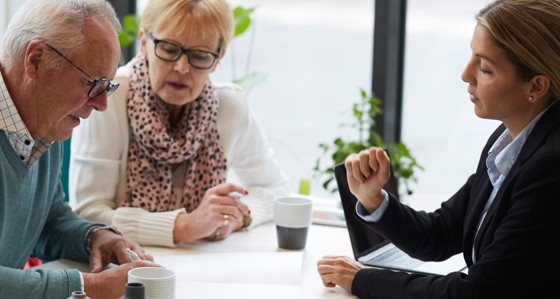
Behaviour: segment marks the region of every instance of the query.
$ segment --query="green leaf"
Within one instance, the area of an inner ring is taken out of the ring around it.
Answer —
[[[246,8],[242,6],[238,6],[234,8],[233,13],[234,20],[235,24],[233,37],[236,37],[244,33],[250,26],[252,22],[251,14],[253,13],[255,9],[254,7]]]
[[[134,44],[134,36],[133,36],[129,33],[124,31],[120,31],[118,34],[119,43],[122,48],[126,48]]]
[[[130,14],[123,17],[122,25],[122,29],[118,34],[119,43],[121,48],[125,48],[129,47],[133,45],[136,39],[138,33],[139,27],[139,20],[137,16],[133,14]]]
[[[247,17],[242,19],[237,22],[235,27],[233,36],[235,37],[239,36],[245,32],[249,27],[251,24],[251,19]]]
[[[323,183],[323,187],[324,189],[328,189],[328,187],[330,183],[330,182],[334,179],[330,178],[328,179]]]
[[[334,145],[339,147],[343,147],[345,144],[344,140],[341,138],[339,137],[335,139],[333,143],[334,143]]]
[[[139,20],[137,16],[133,14],[128,14],[130,15],[125,15],[123,18],[122,24],[123,30],[135,35],[137,35],[139,30]]]
[[[362,99],[367,97],[367,93],[364,89],[360,89],[360,94]]]

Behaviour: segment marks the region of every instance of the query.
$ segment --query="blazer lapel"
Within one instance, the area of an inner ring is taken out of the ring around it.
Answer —
[[[539,148],[551,131],[559,127],[560,127],[560,104],[556,102],[543,114],[541,118],[537,123],[528,137],[518,156],[518,160],[516,162],[519,166],[532,156],[535,151]]]
[[[517,159],[508,174],[502,185],[496,195],[483,220],[477,234],[475,229],[476,236],[474,242],[474,246],[477,253],[481,252],[480,249],[482,236],[484,236],[488,228],[488,224],[494,214],[495,208],[502,199],[502,195],[504,191],[510,183],[512,176],[533,154],[543,143],[552,130],[560,127],[560,104],[554,103],[541,117],[529,135],[519,154]],[[491,193],[486,193],[486,198],[477,203],[475,211],[482,211],[481,203],[485,204],[490,194]],[[483,187],[484,191],[490,183],[490,190],[492,189],[491,184],[486,176],[486,182]],[[481,216],[472,218],[476,220],[477,226]],[[477,259],[480,257],[477,255]]]

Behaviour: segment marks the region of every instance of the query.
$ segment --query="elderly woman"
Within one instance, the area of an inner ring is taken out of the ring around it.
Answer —
[[[94,114],[74,131],[72,139],[69,188],[70,198],[78,213],[84,217],[116,226],[126,235],[144,245],[174,246],[178,243],[223,239],[235,231],[261,224],[272,219],[273,197],[288,194],[287,178],[280,170],[261,127],[247,105],[245,94],[241,88],[232,84],[216,84],[209,78],[223,56],[232,35],[233,23],[231,10],[225,0],[151,0],[147,5],[141,19],[140,40],[140,53],[118,71],[115,80],[121,87],[109,98],[107,112]],[[234,170],[242,185],[225,182],[230,170]]]

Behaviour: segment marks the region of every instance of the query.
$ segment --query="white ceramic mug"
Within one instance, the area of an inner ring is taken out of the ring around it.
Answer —
[[[128,283],[137,282],[144,284],[145,290],[146,299],[175,299],[175,291],[176,287],[175,284],[176,276],[173,270],[161,267],[142,267],[138,268],[132,269],[128,272]]]
[[[289,196],[281,197],[274,199],[274,220],[277,230],[278,245],[280,248],[287,249],[297,250],[305,248],[308,229],[311,223],[312,217],[312,202],[310,198],[302,195],[291,195]]]

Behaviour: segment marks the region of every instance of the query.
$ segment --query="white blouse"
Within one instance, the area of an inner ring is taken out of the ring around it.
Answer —
[[[71,141],[71,151],[69,181],[69,191],[70,203],[80,215],[91,220],[116,226],[128,237],[143,245],[151,245],[173,247],[173,231],[175,219],[179,213],[186,213],[185,209],[155,213],[149,212],[140,208],[121,207],[121,203],[126,200],[126,169],[129,140],[129,127],[126,108],[126,104],[129,87],[129,75],[126,67],[120,67],[114,80],[121,85],[108,100],[107,110],[103,112],[93,111],[91,116],[74,129]],[[248,190],[249,194],[241,199],[249,206],[253,220],[250,228],[272,220],[273,198],[289,194],[287,175],[282,172],[260,124],[249,109],[244,91],[238,86],[233,84],[216,84],[220,106],[218,116],[218,128],[221,143],[227,158],[228,180],[232,178],[230,170],[233,170],[240,184]],[[180,175],[184,172],[178,171],[173,176]],[[175,177],[174,182],[184,181]]]

